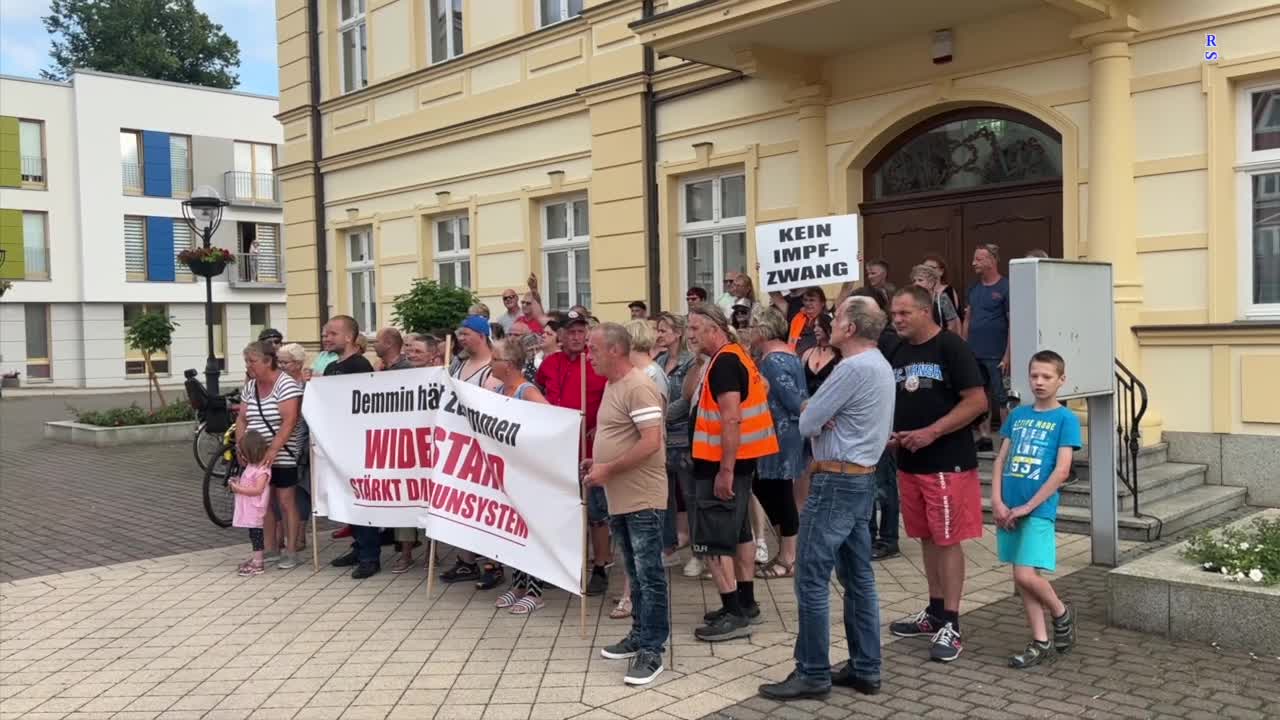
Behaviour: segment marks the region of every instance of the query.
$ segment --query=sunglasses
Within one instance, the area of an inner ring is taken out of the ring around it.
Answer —
[[[509,296],[505,296],[505,295],[501,297],[504,301],[507,300],[513,300],[517,297],[513,295]]]

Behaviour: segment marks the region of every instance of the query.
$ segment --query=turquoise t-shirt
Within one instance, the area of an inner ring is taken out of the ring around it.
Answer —
[[[1001,428],[1000,435],[1010,440],[1010,446],[1002,477],[1002,499],[1007,507],[1012,508],[1028,503],[1050,477],[1055,469],[1059,449],[1063,447],[1081,448],[1081,429],[1077,417],[1065,405],[1049,411],[1036,411],[1032,405],[1022,405],[1012,411]],[[1031,516],[1055,521],[1060,494],[1055,493],[1032,511]]]

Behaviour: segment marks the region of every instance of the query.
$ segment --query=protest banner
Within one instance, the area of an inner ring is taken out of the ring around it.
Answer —
[[[758,225],[756,229],[757,258],[760,266],[760,278],[764,291],[785,291],[793,288],[842,283],[860,279],[861,259],[858,230],[858,215],[828,216]]]
[[[316,444],[313,472],[317,489],[317,513],[348,524],[382,527],[420,527],[430,537],[530,573],[575,594],[581,592],[581,542],[577,436],[578,412],[509,398],[450,378],[444,368],[426,368],[312,379],[304,396],[303,413]]]

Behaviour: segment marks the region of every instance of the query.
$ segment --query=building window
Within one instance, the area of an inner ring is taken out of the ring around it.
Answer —
[[[280,283],[284,282],[283,271],[283,260],[279,240],[279,225],[247,222],[237,222],[238,248],[238,260],[235,271],[238,281],[244,283]]]
[[[340,58],[341,62],[342,91],[346,93],[361,89],[368,85],[367,68],[367,45],[366,0],[339,0],[340,10],[340,19],[339,34],[341,46]]]
[[[1245,319],[1280,320],[1280,85],[1273,83],[1267,86],[1256,86],[1242,89],[1237,110],[1239,130],[1237,173],[1237,193],[1240,240],[1239,254],[1240,302]]]
[[[274,170],[275,158],[275,146],[271,144],[244,142],[234,142],[234,173],[228,191],[230,200],[262,201],[273,202],[277,201]]]
[[[195,247],[195,236],[184,219],[135,216],[125,216],[123,220],[124,230],[125,260],[126,279],[130,281],[150,281],[161,282],[178,281],[191,282],[195,279],[189,268],[176,257],[183,251]],[[172,248],[168,245],[171,236]]]
[[[471,267],[469,218],[464,215],[438,219],[433,222],[435,239],[434,261],[436,268],[436,279],[441,285],[471,289]]]
[[[226,367],[226,306],[222,304],[212,305],[213,355],[220,371],[225,371]],[[251,339],[256,340],[257,336],[253,335]]]
[[[681,183],[680,212],[680,235],[685,266],[685,291],[694,286],[703,288],[712,300],[721,294],[726,272],[745,272],[747,268],[746,209],[745,174],[735,172],[716,176],[692,178]]]
[[[27,365],[26,369],[27,379],[51,380],[49,305],[28,303],[24,306]]]
[[[140,133],[135,131],[121,131],[120,138],[123,187],[123,193],[130,195],[143,195],[143,177],[141,141]]]
[[[544,264],[543,273],[547,281],[549,309],[565,310],[575,305],[591,306],[589,231],[588,206],[586,198],[582,198],[546,204],[543,209],[543,246]]]
[[[583,9],[583,0],[537,0],[539,12],[539,27],[543,27],[570,19],[581,14]]]
[[[49,249],[47,241],[47,214],[43,212],[22,211],[23,233],[23,248],[25,275],[25,280],[46,280],[50,279],[49,256]]]
[[[269,305],[264,303],[253,303],[249,305],[250,331],[250,338],[257,339],[262,331],[270,327],[270,320]]]
[[[193,234],[189,225],[183,218],[176,218],[171,220],[173,225],[173,248],[175,279],[181,281],[194,281],[194,276],[187,265],[178,259],[178,255],[185,250],[195,248],[195,244]]]
[[[176,197],[190,195],[192,188],[191,138],[187,136],[170,134],[169,140],[171,187],[171,194]]]
[[[431,46],[431,62],[436,63],[455,57],[463,53],[463,37],[462,0],[429,0],[429,34]]]
[[[166,305],[160,304],[140,304],[130,303],[123,306],[124,329],[126,333],[133,322],[144,313],[160,313],[168,316],[168,309]],[[144,359],[141,352],[129,347],[126,341],[125,348],[125,373],[129,376],[144,376],[146,372]],[[157,375],[166,375],[170,372],[169,365],[169,352],[167,348],[163,351],[152,355],[151,361],[153,369]]]
[[[44,186],[46,182],[46,161],[44,149],[44,122],[33,120],[19,120],[19,141],[21,176],[23,186]]]
[[[347,245],[347,270],[351,304],[351,313],[364,333],[376,332],[377,307],[376,296],[375,267],[371,230],[365,227],[364,229],[349,232],[346,237]]]
[[[126,274],[127,280],[140,281],[145,281],[147,277],[146,248],[146,225],[143,217],[135,216],[124,216],[125,258]]]

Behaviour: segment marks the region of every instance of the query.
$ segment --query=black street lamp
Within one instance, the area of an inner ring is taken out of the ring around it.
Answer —
[[[215,189],[207,185],[202,185],[193,192],[189,199],[182,202],[183,214],[185,220],[193,231],[200,236],[203,248],[207,249],[211,247],[214,233],[220,224],[224,207],[230,204],[221,198]],[[205,307],[208,354],[205,371],[207,392],[212,397],[219,396],[219,386],[218,381],[220,370],[215,356],[214,339],[214,309],[212,299],[212,276],[205,276],[206,298]]]

